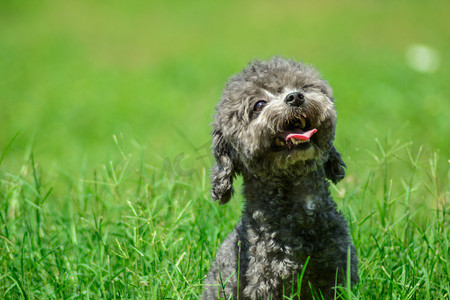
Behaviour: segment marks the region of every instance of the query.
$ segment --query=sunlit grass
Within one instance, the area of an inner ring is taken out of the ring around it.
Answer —
[[[449,1],[378,2],[334,1],[299,2],[291,1],[162,2],[148,1],[67,2],[47,1],[3,1],[0,5],[0,238],[0,299],[92,298],[195,299],[200,296],[202,282],[217,248],[239,219],[242,202],[239,194],[224,208],[210,202],[209,187],[211,114],[227,78],[255,57],[264,59],[276,54],[308,62],[318,67],[333,88],[339,115],[335,144],[348,166],[346,178],[331,190],[349,222],[359,257],[361,282],[352,290],[342,291],[342,297],[360,299],[449,299],[448,171],[450,119],[449,63],[444,54],[449,51]],[[426,69],[411,57],[411,49],[429,49],[434,56],[434,67]]]
[[[218,246],[239,218],[239,196],[226,207],[220,207],[210,202],[207,171],[200,166],[186,177],[178,176],[174,167],[163,169],[146,164],[119,147],[115,159],[96,169],[88,171],[83,178],[60,178],[47,175],[45,166],[41,166],[32,153],[15,172],[2,171],[0,185],[1,205],[0,209],[1,249],[0,264],[3,270],[0,280],[0,295],[5,299],[29,298],[151,298],[156,299],[173,298],[182,299],[199,297],[203,279]],[[360,282],[353,290],[342,294],[342,298],[369,299],[446,299],[450,293],[449,264],[448,199],[437,171],[439,157],[434,153],[413,152],[411,145],[380,144],[373,154],[373,166],[367,164],[364,176],[357,179],[351,177],[334,191],[335,198],[349,220],[360,263]],[[403,176],[391,175],[390,167],[399,161],[405,164]],[[55,192],[53,185],[62,179],[64,187]]]

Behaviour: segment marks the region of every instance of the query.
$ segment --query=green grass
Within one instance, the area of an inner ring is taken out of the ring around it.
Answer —
[[[189,177],[177,176],[175,168],[155,168],[119,149],[115,159],[87,173],[78,180],[50,175],[36,161],[32,153],[16,173],[3,171],[0,185],[1,257],[0,295],[6,299],[65,298],[129,298],[178,299],[197,298],[201,291],[201,283],[218,246],[239,218],[240,203],[236,199],[226,207],[219,207],[209,201],[208,178],[205,169],[194,169]],[[357,179],[350,176],[332,192],[349,220],[355,244],[359,254],[361,281],[353,291],[354,299],[447,299],[450,291],[449,239],[447,197],[438,176],[438,158],[435,153],[414,152],[410,145],[380,144],[371,165],[367,165],[364,177]],[[396,164],[401,164],[406,172],[401,178],[393,175]],[[63,181],[65,188],[56,193],[53,182]]]
[[[333,196],[349,221],[360,262],[360,283],[352,290],[343,291],[345,299],[448,299],[450,292],[448,181],[449,173],[450,91],[448,87],[450,64],[445,54],[450,51],[448,1],[319,1],[304,3],[297,1],[150,1],[20,1],[5,0],[0,5],[0,207],[0,299],[92,298],[197,299],[201,292],[201,284],[218,247],[239,219],[242,200],[239,192],[228,205],[221,207],[209,200],[209,169],[211,165],[209,126],[214,108],[227,77],[237,72],[253,57],[265,58],[278,54],[312,63],[319,68],[334,90],[339,116],[336,144],[348,167],[346,178],[332,190]],[[440,54],[439,68],[433,73],[418,73],[407,64],[405,56],[410,45],[427,44]]]

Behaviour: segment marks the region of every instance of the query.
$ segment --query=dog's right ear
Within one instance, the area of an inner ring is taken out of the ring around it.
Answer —
[[[216,163],[212,168],[211,181],[212,185],[211,196],[214,201],[218,200],[220,204],[224,204],[229,201],[233,193],[233,179],[235,172],[233,162],[230,153],[231,147],[224,139],[222,132],[215,127],[212,132],[212,148]]]
[[[329,157],[325,164],[325,172],[328,179],[329,179],[335,184],[342,180],[345,176],[345,169],[346,165],[342,159],[340,154],[333,145],[330,150],[329,155]]]

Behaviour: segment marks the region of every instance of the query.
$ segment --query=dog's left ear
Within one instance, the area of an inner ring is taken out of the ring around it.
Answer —
[[[329,157],[324,166],[326,175],[326,177],[330,180],[335,184],[342,180],[345,176],[345,169],[346,165],[342,159],[340,154],[333,145],[330,150],[329,155]]]
[[[233,179],[235,175],[235,168],[230,154],[231,146],[224,139],[222,132],[218,128],[214,128],[212,132],[212,149],[216,162],[211,171],[211,182],[212,186],[211,195],[214,201],[219,201],[219,204],[224,204],[229,201],[233,193]]]

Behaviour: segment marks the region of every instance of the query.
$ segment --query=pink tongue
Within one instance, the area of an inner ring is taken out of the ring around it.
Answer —
[[[292,138],[292,139],[305,141],[310,139],[313,134],[317,132],[317,129],[313,129],[302,133],[291,133],[287,135],[286,140],[287,141]]]

